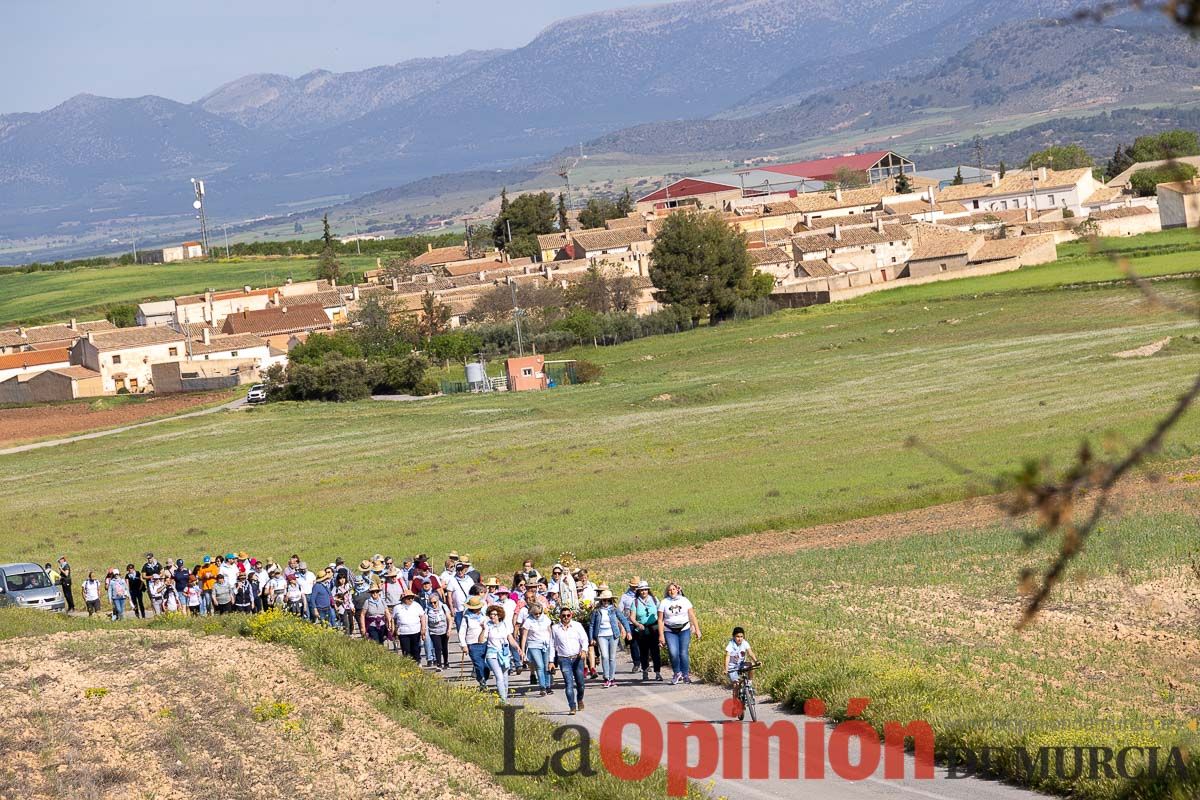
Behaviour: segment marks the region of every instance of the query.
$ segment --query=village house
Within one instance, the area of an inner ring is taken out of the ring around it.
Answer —
[[[282,350],[289,350],[289,342],[294,339],[301,341],[314,331],[331,331],[335,327],[322,307],[318,305],[304,305],[292,307],[285,305],[255,310],[246,310],[226,317],[221,329],[223,334],[250,334],[266,340],[271,347]]]
[[[984,244],[984,236],[980,233],[961,231],[945,226],[919,223],[909,227],[913,237],[912,251],[905,267],[899,272],[898,277],[920,278],[935,274],[956,271],[967,268],[973,256]]]
[[[153,391],[152,364],[182,360],[186,355],[186,338],[183,333],[168,326],[126,328],[99,333],[91,332],[77,341],[71,351],[71,363],[101,374],[104,394],[112,394],[123,390],[132,393]]]
[[[104,394],[102,377],[99,373],[80,366],[65,366],[27,374],[14,376],[0,382],[0,403],[23,404],[41,402],[62,402],[85,397],[92,397]]]
[[[267,340],[253,334],[223,334],[213,335],[207,327],[200,330],[198,338],[189,340],[186,349],[188,357],[193,361],[224,360],[251,360],[261,368],[270,360],[270,346]]]
[[[792,257],[781,247],[769,246],[771,247],[753,247],[749,249],[752,267],[755,271],[771,275],[776,281],[777,286],[794,276],[794,266]]]
[[[1130,192],[1132,188],[1131,179],[1136,172],[1155,169],[1171,164],[1186,164],[1200,171],[1200,156],[1181,156],[1170,160],[1155,160],[1135,163],[1108,181],[1105,185],[1123,192]]]
[[[203,323],[218,325],[228,316],[251,310],[261,310],[274,303],[278,288],[253,289],[249,286],[244,286],[241,290],[225,291],[208,291],[202,294],[175,297],[175,321],[180,324]]]
[[[115,330],[116,326],[106,320],[79,322],[72,318],[69,323],[30,327],[22,327],[0,330],[0,355],[29,350],[68,348],[89,331],[97,332]]]
[[[728,210],[731,202],[744,196],[739,184],[720,182],[698,178],[684,178],[675,181],[638,199],[635,206],[638,213],[656,212],[660,213],[674,209],[689,207],[699,210]]]
[[[148,327],[170,324],[175,321],[176,302],[172,299],[170,300],[144,302],[138,304],[135,318],[137,326]]]
[[[68,348],[56,348],[43,350],[28,350],[0,356],[0,382],[19,375],[30,375],[50,369],[70,366],[70,353]]]
[[[895,277],[912,255],[911,234],[903,225],[886,224],[880,219],[873,225],[845,228],[835,223],[831,230],[801,234],[791,239],[792,254],[796,262],[823,260],[838,271],[855,271],[883,268],[888,276]]]
[[[1002,179],[997,172],[990,181],[945,187],[937,194],[943,202],[954,201],[960,202],[970,211],[1001,211],[1029,208],[1036,212],[1050,210],[1068,210],[1082,215],[1084,202],[1101,187],[1089,168],[1056,171],[1042,167],[1037,169],[1008,172]]]
[[[275,305],[281,305],[285,304],[290,307],[309,306],[319,306],[324,310],[330,321],[336,324],[341,324],[348,321],[348,305],[345,297],[339,289],[332,288],[326,290],[280,296],[276,296]]]
[[[1200,178],[1193,178],[1187,181],[1158,184],[1157,189],[1159,215],[1162,229],[1185,227],[1190,228],[1200,227]]]

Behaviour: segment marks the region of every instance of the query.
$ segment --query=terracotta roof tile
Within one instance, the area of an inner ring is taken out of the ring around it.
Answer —
[[[32,345],[42,343],[61,341],[70,341],[81,337],[89,331],[100,331],[115,330],[116,326],[106,320],[97,320],[77,323],[75,330],[66,324],[56,324],[24,328],[25,337],[21,337],[21,329],[17,328],[0,330],[0,346],[20,346],[26,344]]]
[[[759,266],[767,264],[788,263],[792,261],[791,257],[782,249],[778,247],[765,247],[763,248],[753,248],[749,250],[752,266]]]
[[[830,277],[839,274],[825,259],[816,259],[797,262],[796,269],[799,277]]]
[[[184,334],[168,326],[155,326],[118,329],[113,331],[97,333],[93,335],[93,344],[99,352],[149,346],[174,342],[183,342],[187,339]]]
[[[800,235],[792,238],[793,250],[797,253],[806,253],[851,247],[862,247],[889,242],[902,241],[912,238],[910,232],[901,225],[885,225],[882,233],[878,232],[874,226],[844,228],[840,230],[841,239],[835,239],[835,232],[831,230]]]
[[[1154,213],[1151,209],[1145,206],[1136,205],[1138,206],[1123,206],[1107,210],[1092,212],[1089,217],[1091,219],[1101,220],[1139,216]]]
[[[268,346],[266,341],[252,334],[224,334],[210,337],[210,341],[207,345],[202,341],[192,342],[190,348],[193,355],[201,355],[234,350],[249,349]]]
[[[70,378],[74,380],[97,378],[101,377],[100,373],[82,366],[74,365],[65,367],[55,368],[47,371]]]
[[[314,305],[286,306],[244,311],[226,317],[222,330],[226,334],[252,333],[262,336],[305,331],[332,329],[332,324],[322,307]]]
[[[410,261],[414,266],[436,266],[469,259],[465,245],[456,245],[451,247],[435,248],[415,257]]]
[[[35,366],[42,366],[55,363],[70,363],[70,351],[66,348],[53,348],[54,349],[24,351],[7,355],[0,355],[0,370],[17,369]]]
[[[952,227],[923,223],[916,223],[910,227],[914,235],[913,253],[910,259],[915,261],[959,255],[968,255],[981,246],[983,239],[982,234],[959,231]]]
[[[610,229],[599,229],[580,231],[573,234],[573,240],[587,252],[631,246],[635,243],[652,241],[654,237],[647,233],[640,227]]]

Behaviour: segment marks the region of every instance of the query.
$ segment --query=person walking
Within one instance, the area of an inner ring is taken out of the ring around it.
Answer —
[[[212,593],[219,570],[218,565],[213,563],[211,555],[205,555],[200,569],[197,574],[200,581],[202,594],[201,613],[203,615],[214,613],[214,605]]]
[[[634,576],[628,583],[627,589],[621,596],[617,604],[619,614],[627,620],[631,620],[631,610],[637,595],[636,587],[641,583],[640,577]],[[628,641],[629,650],[632,663],[631,672],[637,672],[640,665],[640,650],[637,637],[632,634]],[[629,633],[633,634],[632,627]]]
[[[616,609],[612,592],[606,588],[597,595],[597,606],[590,618],[590,635],[599,652],[604,689],[615,685],[616,654],[618,641],[631,639],[628,621]]]
[[[354,630],[356,613],[355,604],[355,594],[349,571],[345,570],[338,573],[336,579],[336,584],[333,591],[333,609],[339,620],[343,631],[347,636],[351,636]]]
[[[405,589],[401,595],[401,602],[392,611],[395,629],[401,653],[420,664],[422,646],[427,628],[427,620],[424,608],[416,602],[415,594],[409,589]]]
[[[144,619],[146,615],[144,598],[146,589],[145,583],[141,575],[131,562],[126,568],[124,579],[128,588],[128,593],[135,617]]]
[[[482,614],[483,602],[479,596],[473,596],[465,603],[465,610],[457,631],[459,644],[465,648],[464,656],[469,657],[472,665],[472,673],[480,690],[485,692],[488,669],[486,662],[486,645],[482,643],[481,638],[487,618]]]
[[[585,661],[588,644],[587,635],[581,624],[574,620],[574,612],[570,607],[564,607],[560,612],[560,623],[551,627],[551,636],[556,657],[564,679],[566,697],[569,708],[569,713],[573,715],[584,709],[585,671]]]
[[[664,598],[659,607],[658,630],[659,644],[667,647],[673,672],[672,685],[682,682],[691,683],[690,672],[690,645],[693,634],[696,640],[701,640],[701,632],[692,603],[683,594],[678,583],[672,582],[667,584]]]
[[[65,556],[61,556],[58,561],[58,570],[60,577],[60,584],[67,606],[67,613],[75,611],[74,599],[72,589],[73,581],[71,568]]]
[[[150,576],[148,580],[148,592],[151,604],[152,611],[156,617],[163,613],[163,606],[167,585],[163,575],[161,571]]]
[[[433,654],[428,665],[440,672],[448,668],[448,649],[450,614],[448,606],[442,602],[439,592],[431,592],[427,599],[426,614],[427,638],[432,644],[432,650]]]
[[[333,574],[331,569],[326,568],[315,580],[310,594],[315,621],[325,623],[332,627],[337,628],[337,621],[333,612],[333,598],[330,583]]]
[[[316,575],[307,568],[307,563],[302,561],[297,564],[295,571],[296,583],[300,588],[302,595],[300,616],[314,622],[317,618],[312,600],[312,593],[316,580]]]
[[[388,612],[386,603],[382,599],[381,594],[382,588],[377,579],[373,579],[369,587],[369,595],[359,614],[359,625],[365,636],[382,646],[392,631],[393,622]]]
[[[128,585],[121,575],[117,574],[112,576],[108,583],[108,597],[112,606],[112,620],[119,621],[124,619],[125,607],[129,592]]]
[[[471,590],[476,583],[467,575],[467,565],[460,561],[454,564],[454,572],[445,583],[448,594],[447,599],[454,617],[454,625],[456,630],[461,626],[462,620],[466,612],[466,607]]]
[[[202,588],[202,584],[199,577],[195,575],[190,575],[188,584],[184,592],[184,596],[189,614],[199,616],[203,614],[203,600],[204,596]]]
[[[486,611],[487,620],[480,634],[479,642],[485,646],[484,659],[493,676],[500,705],[506,705],[508,697],[508,674],[511,663],[511,653],[519,647],[512,635],[512,628],[505,620],[506,611],[500,604],[491,604]]]
[[[180,558],[175,560],[175,568],[170,577],[173,583],[176,594],[179,596],[181,604],[185,602],[185,594],[190,582],[191,577],[191,572],[185,567],[183,559]]]
[[[89,618],[100,611],[100,603],[101,583],[96,579],[94,571],[89,571],[85,580],[82,585],[82,593]]]
[[[521,624],[521,649],[527,662],[533,667],[533,674],[539,687],[539,696],[543,697],[552,692],[549,668],[552,647],[551,632],[552,622],[540,602],[534,600],[528,603],[525,610],[527,614]]]
[[[661,649],[659,645],[658,622],[658,602],[651,592],[648,582],[640,581],[636,588],[636,597],[630,609],[630,622],[638,646],[640,659],[639,665],[641,669],[643,680],[648,680],[649,666],[653,665],[656,681],[662,681],[661,670]]]

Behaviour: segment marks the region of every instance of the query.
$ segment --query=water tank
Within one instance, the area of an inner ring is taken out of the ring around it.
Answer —
[[[469,387],[474,390],[482,389],[486,384],[487,379],[484,367],[481,363],[473,362],[466,364],[466,379]]]

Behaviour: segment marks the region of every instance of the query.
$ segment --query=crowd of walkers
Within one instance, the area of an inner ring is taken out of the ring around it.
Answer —
[[[452,634],[460,647],[459,660],[483,692],[494,688],[502,704],[513,694],[509,682],[527,671],[530,690],[544,696],[554,693],[555,675],[560,675],[570,714],[583,709],[586,684],[590,680],[607,689],[617,684],[619,650],[628,650],[633,676],[640,672],[641,681],[662,681],[662,649],[667,649],[673,684],[691,682],[690,644],[702,634],[694,607],[678,583],[667,583],[660,598],[647,582],[633,576],[617,595],[609,585],[592,581],[586,568],[557,562],[544,576],[529,559],[508,579],[481,576],[468,554],[450,552],[436,571],[425,554],[400,561],[378,554],[351,567],[342,558],[313,570],[295,554],[283,565],[240,552],[204,557],[189,568],[183,558],[159,560],[147,552],[143,566],[110,567],[100,579],[90,571],[80,587],[89,617],[101,612],[101,598],[108,599],[113,620],[167,613],[202,614],[255,613],[276,609],[391,647],[432,671],[450,670],[450,643]],[[45,567],[52,580],[62,587],[70,610],[74,609],[72,570],[65,557]]]

